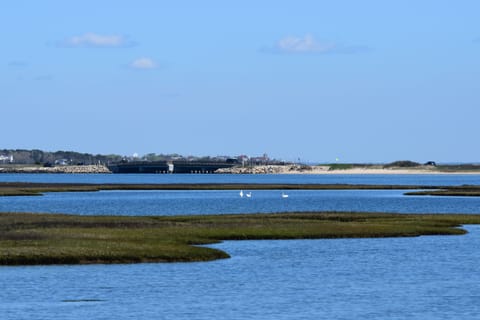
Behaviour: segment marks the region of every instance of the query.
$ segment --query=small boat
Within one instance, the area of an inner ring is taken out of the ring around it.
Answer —
[[[288,198],[289,196],[290,195],[283,193],[285,192],[282,192],[281,197],[284,198]]]
[[[239,194],[241,198],[242,197],[244,196],[243,190],[241,190]]]
[[[246,193],[246,197],[251,198],[252,197],[252,193],[250,192],[248,193]]]

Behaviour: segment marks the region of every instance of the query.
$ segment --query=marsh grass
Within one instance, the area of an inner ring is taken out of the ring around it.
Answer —
[[[103,190],[246,190],[325,190],[387,190],[391,189],[402,190],[436,190],[446,188],[439,186],[413,185],[373,185],[351,184],[233,184],[134,184],[76,184],[46,183],[18,183],[0,182],[0,196],[24,196],[41,195],[47,192],[93,192]]]
[[[87,216],[17,213],[0,213],[0,265],[70,264],[204,261],[227,258],[228,254],[220,250],[198,246],[226,240],[301,239],[314,239],[396,237],[406,237],[426,235],[458,235],[466,232],[457,227],[462,224],[480,224],[480,215],[406,215],[400,214],[322,212],[324,213],[296,213],[233,215],[130,217],[110,216]]]
[[[405,195],[415,195],[419,196],[423,195],[442,196],[480,196],[480,186],[476,185],[463,185],[459,186],[450,186],[440,187],[436,189],[425,190],[419,191],[414,191],[406,192]]]
[[[480,186],[476,185],[450,186],[416,185],[373,185],[351,184],[67,184],[45,183],[10,183],[0,182],[0,196],[38,196],[48,192],[95,192],[103,190],[246,190],[244,189],[253,190],[407,190],[404,195],[425,195],[448,196],[480,196]]]

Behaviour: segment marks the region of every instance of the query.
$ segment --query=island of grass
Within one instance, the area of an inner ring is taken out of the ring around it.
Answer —
[[[103,190],[439,190],[449,187],[421,185],[379,185],[357,184],[276,184],[216,183],[194,184],[90,184],[68,183],[40,183],[18,182],[0,182],[0,196],[25,196],[40,195],[47,192],[91,192]]]
[[[428,235],[460,235],[466,232],[459,227],[463,224],[480,224],[480,215],[440,215],[365,213],[314,212],[308,213],[255,214],[227,215],[129,217],[119,216],[88,216],[24,213],[0,213],[0,265],[77,264],[109,263],[172,262],[206,261],[230,257],[227,252],[198,245],[212,244],[224,240],[301,239],[404,237]]]

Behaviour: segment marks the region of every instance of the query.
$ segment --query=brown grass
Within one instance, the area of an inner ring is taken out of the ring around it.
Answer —
[[[214,249],[193,245],[215,243],[223,240],[272,239],[293,239],[399,237],[429,235],[454,235],[465,234],[464,230],[457,228],[462,224],[480,224],[480,215],[417,215],[366,213],[314,212],[310,213],[295,213],[234,215],[131,217],[109,216],[79,216],[71,215],[12,213],[0,213],[0,265],[107,263],[164,262],[185,261],[205,261],[229,257],[227,253]]]

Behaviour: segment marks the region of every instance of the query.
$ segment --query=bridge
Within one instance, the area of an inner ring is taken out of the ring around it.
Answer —
[[[150,173],[166,174],[169,173],[199,173],[203,174],[210,173],[214,173],[217,169],[224,168],[230,168],[239,164],[234,161],[226,162],[192,161],[183,161],[161,161],[149,162],[145,161],[127,162],[116,163],[107,165],[107,166],[112,173]]]

